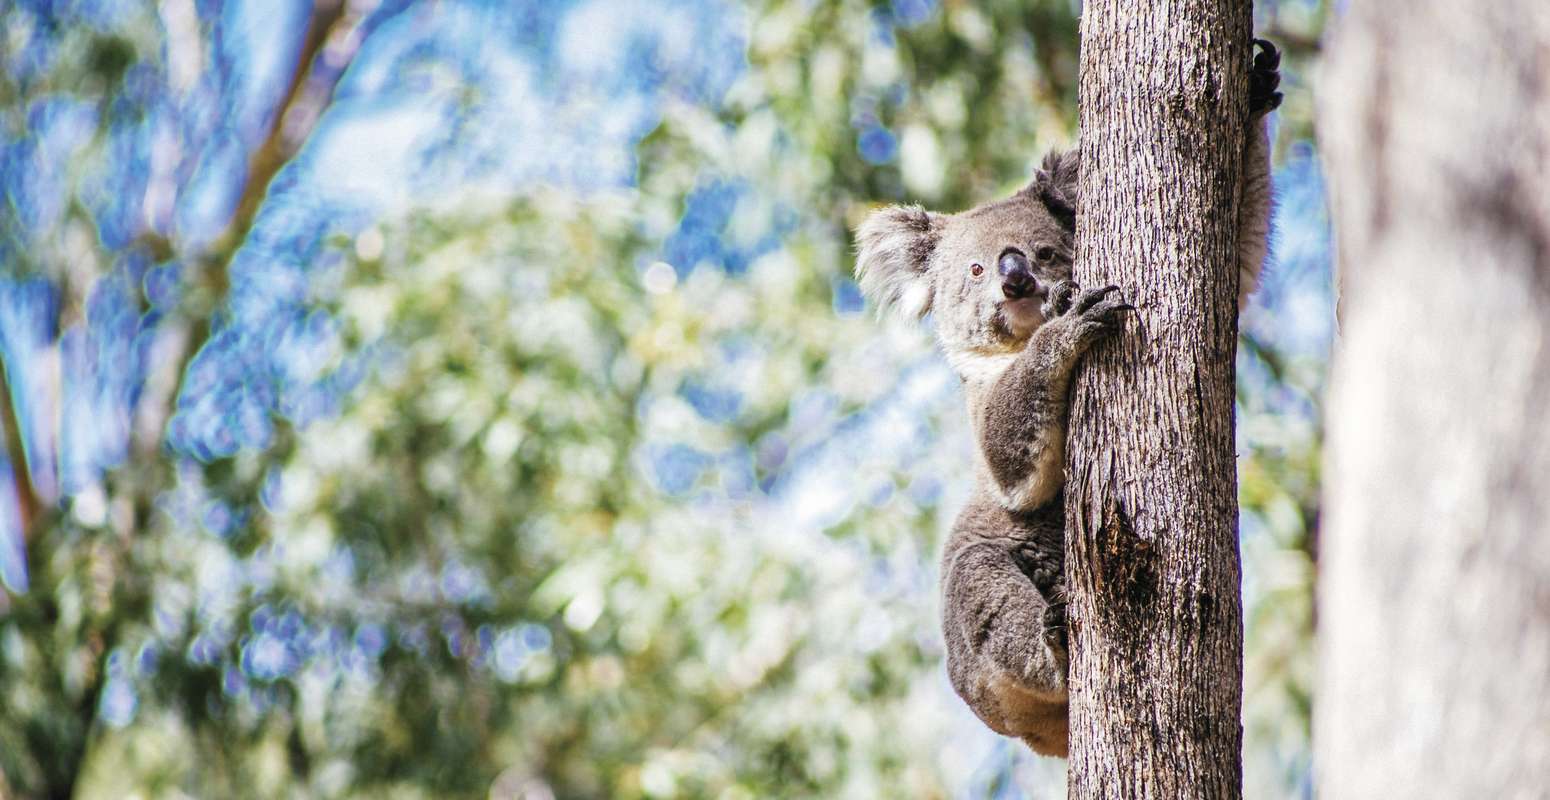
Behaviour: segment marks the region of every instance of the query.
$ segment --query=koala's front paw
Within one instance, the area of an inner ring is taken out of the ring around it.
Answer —
[[[1254,117],[1264,114],[1278,107],[1281,103],[1283,96],[1277,89],[1280,78],[1278,70],[1280,61],[1280,55],[1277,49],[1270,41],[1255,38],[1252,43],[1263,50],[1255,55],[1250,76],[1250,114]]]
[[[1075,282],[1067,279],[1056,282],[1050,289],[1040,310],[1043,317],[1048,320],[1064,315],[1070,308],[1079,288]]]
[[[1123,313],[1135,310],[1119,293],[1119,287],[1111,285],[1098,289],[1081,291],[1064,316],[1073,322],[1078,345],[1083,348],[1103,337],[1119,331],[1123,325]]]

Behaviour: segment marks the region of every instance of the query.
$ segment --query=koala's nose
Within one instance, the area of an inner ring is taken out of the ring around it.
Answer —
[[[1007,299],[1014,300],[1030,297],[1037,292],[1038,286],[1027,259],[1023,253],[1013,249],[1008,249],[1001,256],[998,262],[998,272],[1002,278],[1002,291]]]

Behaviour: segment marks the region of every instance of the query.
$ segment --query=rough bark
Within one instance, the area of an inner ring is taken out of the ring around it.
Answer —
[[[1073,797],[1192,798],[1238,797],[1241,793],[1242,621],[1234,449],[1234,360],[1237,327],[1236,194],[1247,115],[1251,32],[1251,5],[1233,0],[1099,0],[1084,4],[1080,64],[1081,194],[1075,279],[1083,285],[1119,284],[1138,309],[1123,335],[1094,347],[1074,379],[1068,450],[1067,565],[1070,596],[1070,790]]]
[[[1324,497],[1327,524],[1319,582],[1320,672],[1315,738],[1320,796],[1327,797],[1543,798],[1550,789],[1550,463],[1550,64],[1550,6],[1542,0],[1469,4],[1438,0],[1373,0],[1352,6],[1331,46],[1319,116],[1339,242],[1342,336],[1335,355],[1329,408]]]

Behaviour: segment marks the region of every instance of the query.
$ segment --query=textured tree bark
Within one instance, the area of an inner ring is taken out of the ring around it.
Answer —
[[[1247,116],[1252,7],[1237,0],[1098,0],[1084,3],[1080,62],[1081,192],[1075,280],[1086,287],[1117,283],[1138,309],[1123,335],[1092,349],[1074,379],[1068,449],[1067,564],[1071,642],[1069,787],[1073,798],[1217,798],[1241,796],[1242,621],[1234,445],[1234,361],[1237,325],[1236,195]]]
[[[1465,4],[1442,0],[1375,0],[1352,6],[1333,39],[1320,102],[1320,124],[1338,233],[1343,337],[1335,355],[1329,408],[1324,499],[1327,523],[1318,593],[1321,653],[1315,743],[1321,797],[1539,798],[1550,792],[1550,471],[1550,57],[1550,6],[1542,0]]]

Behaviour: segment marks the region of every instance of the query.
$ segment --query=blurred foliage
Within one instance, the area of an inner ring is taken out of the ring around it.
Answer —
[[[864,315],[850,274],[850,226],[880,201],[961,208],[1016,187],[1039,152],[1072,141],[1078,5],[1067,0],[673,2],[19,2],[0,9],[0,260],[0,354],[7,380],[0,548],[0,795],[656,797],[671,796],[1060,796],[1062,769],[984,731],[945,687],[936,630],[934,546],[962,494],[970,456],[955,387],[921,329]],[[1246,322],[1239,404],[1248,620],[1246,764],[1250,796],[1306,795],[1320,399],[1329,332],[1328,243],[1305,81],[1326,11],[1322,2],[1282,2],[1260,9],[1262,28],[1288,45],[1279,263]]]

